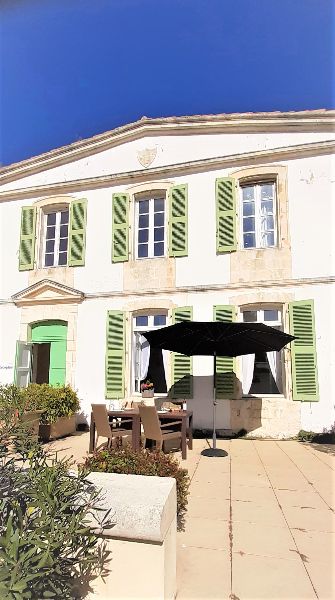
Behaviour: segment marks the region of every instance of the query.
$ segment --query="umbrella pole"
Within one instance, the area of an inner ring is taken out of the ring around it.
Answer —
[[[215,451],[216,447],[216,352],[214,352],[214,379],[213,400],[213,448]]]

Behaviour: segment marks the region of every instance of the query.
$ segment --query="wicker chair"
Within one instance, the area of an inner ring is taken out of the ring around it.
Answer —
[[[181,441],[182,436],[181,431],[174,431],[165,428],[175,425],[181,426],[181,421],[173,421],[162,425],[159,420],[157,410],[155,406],[145,406],[139,405],[139,410],[144,432],[145,439],[149,439],[155,441],[156,447],[161,450],[163,449],[163,445],[166,440],[177,439]]]
[[[125,436],[131,436],[133,431],[121,428],[118,421],[112,423],[109,420],[106,404],[92,404],[92,410],[94,418],[97,436],[95,445],[96,449],[99,437],[105,437],[108,439],[107,444],[108,449],[112,446],[112,442],[113,438],[120,438],[122,441]]]

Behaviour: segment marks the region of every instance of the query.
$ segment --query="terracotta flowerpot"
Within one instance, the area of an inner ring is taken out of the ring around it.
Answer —
[[[147,390],[143,390],[142,393],[142,398],[153,398],[154,396],[154,389],[149,389]]]
[[[50,424],[44,424],[40,425],[39,430],[39,435],[43,441],[48,441],[51,439],[57,439],[65,436],[70,435],[75,432],[76,426],[75,415],[69,417],[62,417],[54,423]]]

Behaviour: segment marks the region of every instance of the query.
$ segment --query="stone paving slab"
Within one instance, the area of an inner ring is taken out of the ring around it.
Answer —
[[[335,599],[335,512],[335,452],[328,450],[324,453],[321,446],[300,443],[292,441],[256,440],[218,440],[218,447],[227,454],[221,457],[206,456],[201,453],[210,447],[211,440],[197,439],[185,462],[177,452],[181,466],[188,469],[191,478],[189,510],[185,519],[185,530],[177,533],[177,600],[262,600],[307,600],[311,599],[326,600]],[[80,463],[88,450],[88,433],[56,441],[52,446],[62,456],[71,455]]]

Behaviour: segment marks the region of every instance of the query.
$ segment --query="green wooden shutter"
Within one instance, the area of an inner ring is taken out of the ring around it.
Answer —
[[[220,399],[230,399],[234,398],[236,394],[235,383],[236,377],[235,373],[236,369],[236,361],[234,357],[224,357],[218,356],[216,362],[216,396]],[[232,305],[216,305],[213,307],[214,321],[227,322],[233,322],[235,319],[235,307]]]
[[[124,397],[125,357],[125,314],[120,311],[112,310],[107,312],[106,352],[106,398],[117,399]]]
[[[291,302],[289,306],[290,331],[296,338],[291,344],[292,375],[293,389],[293,400],[310,401],[319,401],[318,383],[316,345],[314,317],[314,304],[313,300]]]
[[[193,357],[186,356],[178,353],[172,353],[172,388],[170,394],[172,398],[176,398],[188,399],[193,397]],[[192,320],[193,311],[192,307],[182,307],[174,309],[172,315],[174,324],[179,322]]]
[[[71,266],[84,266],[85,262],[86,227],[86,223],[87,201],[84,199],[73,201],[70,206],[69,240],[68,265]]]
[[[21,224],[20,237],[19,260],[19,271],[31,270],[34,268],[35,248],[36,215],[36,207],[23,207],[21,211]]]
[[[237,247],[236,230],[236,204],[235,179],[230,177],[216,178],[216,245],[217,253],[220,253],[236,251]]]
[[[171,187],[169,195],[169,257],[188,256],[188,188],[187,184]]]
[[[123,262],[128,261],[129,243],[129,194],[125,193],[114,193],[112,199],[112,262]]]

